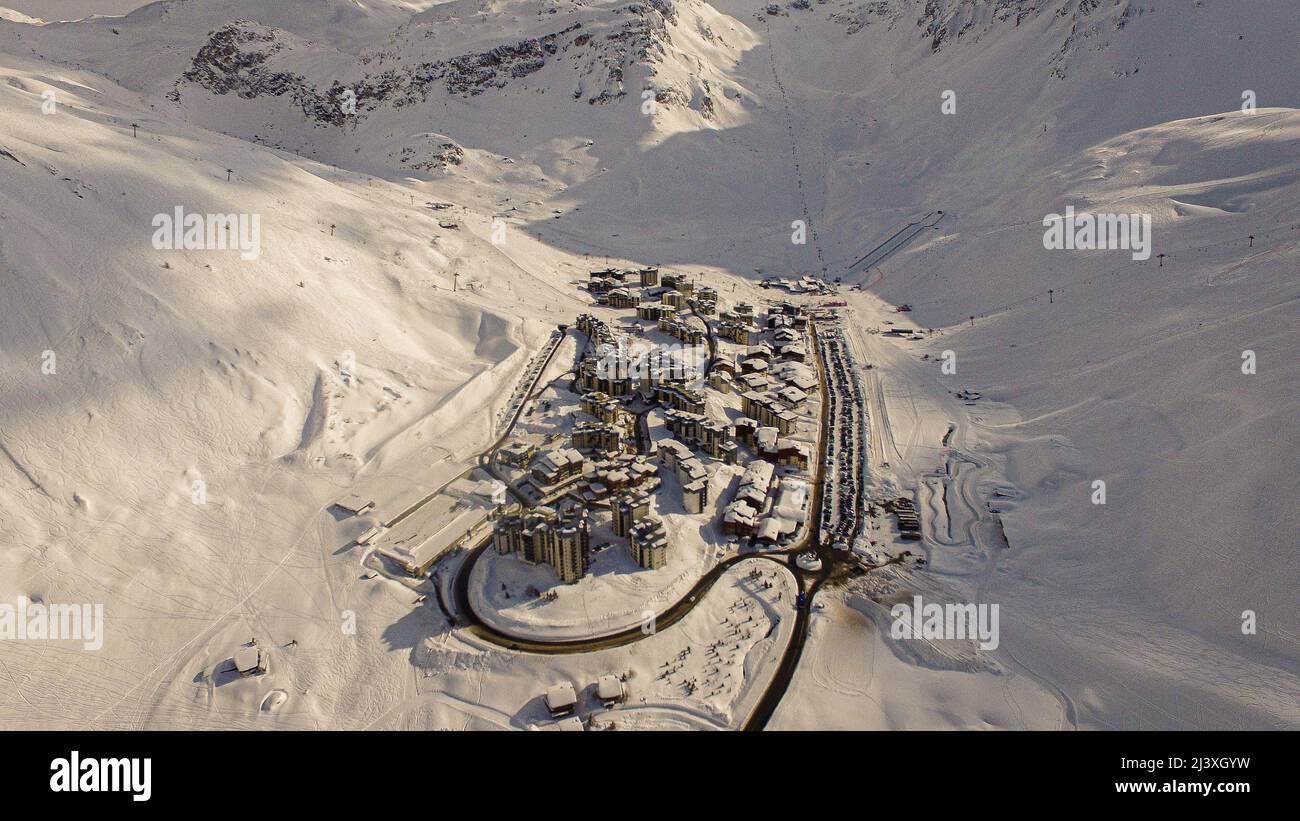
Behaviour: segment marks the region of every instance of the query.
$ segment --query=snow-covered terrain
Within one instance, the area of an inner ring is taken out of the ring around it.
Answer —
[[[533,352],[591,302],[572,282],[609,263],[700,271],[727,301],[762,298],[754,279],[801,272],[843,278],[841,320],[870,388],[872,494],[915,496],[928,513],[923,567],[889,567],[823,587],[806,650],[771,727],[1300,728],[1297,432],[1300,203],[1300,23],[1288,1],[1016,0],[572,1],[165,0],[151,4],[1,0],[0,127],[0,586],[0,601],[103,602],[108,631],[101,651],[53,642],[0,641],[0,727],[521,727],[537,721],[538,681],[635,668],[628,649],[565,661],[482,648],[399,581],[373,577],[353,541],[364,527],[328,508],[352,488],[409,496],[472,465]],[[889,639],[889,604],[912,593],[1002,606],[999,649],[919,648]],[[1043,218],[1069,207],[1152,216],[1152,253],[1045,250]],[[259,252],[156,250],[152,219],[175,210],[260,215]],[[638,726],[739,726],[748,689],[714,705],[644,710]],[[271,680],[230,681],[219,669],[249,637],[273,646]],[[653,638],[675,655],[723,602],[716,587],[699,614]],[[943,217],[864,269],[850,267],[897,231],[939,210]],[[886,323],[936,332],[917,341],[885,335]],[[807,243],[790,242],[794,220],[807,222]]]

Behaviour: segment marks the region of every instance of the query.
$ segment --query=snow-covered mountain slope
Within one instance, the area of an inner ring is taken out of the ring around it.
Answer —
[[[959,421],[960,452],[995,469],[983,476],[979,503],[997,511],[1011,548],[992,556],[940,549],[929,553],[932,570],[951,592],[1001,604],[1003,643],[1012,665],[1060,688],[1066,725],[1094,728],[1295,727],[1298,622],[1290,602],[1300,577],[1291,546],[1300,528],[1294,500],[1300,496],[1292,457],[1300,443],[1291,423],[1300,393],[1300,371],[1294,356],[1300,297],[1295,274],[1300,257],[1300,110],[1275,109],[1180,120],[1126,133],[1078,155],[1022,194],[1028,203],[1040,196],[1098,211],[1153,214],[1154,255],[1136,262],[1127,251],[1046,252],[1040,220],[933,231],[868,275],[869,288],[894,304],[911,302],[914,321],[939,333],[925,342],[866,342],[890,402],[888,441],[903,453],[880,479],[891,488],[923,487],[946,462],[938,444],[947,420]],[[844,702],[816,688],[795,691],[786,726],[801,726],[813,714],[830,723]],[[876,327],[883,316],[875,297],[849,296]],[[947,726],[980,726],[971,714],[926,714]],[[981,391],[984,399],[965,408],[944,393],[966,388]],[[938,364],[945,351],[955,355],[956,374],[944,376]],[[1105,482],[1105,504],[1094,504],[1097,481]],[[1258,620],[1258,632],[1245,633],[1247,613]],[[881,711],[877,701],[866,700],[863,716]],[[1262,365],[1243,373],[1247,352]],[[867,726],[891,726],[888,716]]]
[[[4,20],[31,25],[42,25],[46,22],[38,18],[35,18],[18,11],[4,7],[0,7],[0,20]]]
[[[676,132],[733,127],[745,117],[748,94],[727,79],[727,70],[756,39],[751,29],[703,4],[619,2],[587,3],[457,1],[434,6],[397,25],[393,16],[343,0],[289,0],[264,13],[246,0],[207,2],[172,0],[151,5],[124,17],[34,29],[15,26],[0,31],[0,40],[19,53],[31,52],[104,74],[132,89],[167,100],[166,105],[199,125],[367,173],[483,177],[482,169],[461,167],[481,155],[518,164],[499,192],[516,194],[523,178],[550,198],[613,167],[635,164],[647,142],[661,142]],[[134,57],[143,50],[153,55],[147,65]]]
[[[329,595],[356,578],[353,560],[316,532],[316,517],[360,472],[411,475],[445,455],[461,457],[488,440],[493,412],[554,323],[575,314],[563,256],[513,234],[504,248],[489,242],[489,218],[463,210],[435,213],[408,190],[161,118],[142,99],[103,78],[6,56],[0,64],[0,263],[5,324],[0,332],[0,533],[0,599],[105,602],[115,625],[101,653],[75,653],[6,641],[0,654],[40,695],[4,688],[5,726],[125,725],[134,720],[133,699],[149,699],[141,677],[162,676],[254,608],[303,606],[338,615]],[[260,216],[259,252],[157,250],[154,215],[193,212]],[[307,594],[293,578],[275,571],[305,563],[319,571]],[[351,667],[346,687],[364,687],[365,671]],[[46,91],[54,91],[55,110],[41,113]]]
[[[1111,136],[1168,121],[1234,110],[1248,88],[1263,106],[1293,102],[1296,60],[1288,26],[1275,24],[1279,4],[1190,3],[1161,6],[1140,0],[1018,0],[976,5],[955,0],[776,4],[673,2],[450,2],[407,16],[393,4],[356,5],[348,0],[287,0],[265,10],[249,0],[170,0],[120,18],[28,30],[0,28],[0,42],[101,72],[136,90],[160,97],[200,125],[372,173],[457,174],[457,152],[510,156],[563,210],[582,209],[553,221],[550,207],[539,208],[535,219],[558,237],[597,238],[620,232],[617,248],[666,261],[732,263],[736,247],[726,237],[743,233],[747,267],[820,271],[856,260],[859,248],[934,206],[965,219],[998,219],[1007,182],[1047,175],[1061,161]],[[813,242],[791,246],[789,223],[799,217],[812,222]],[[955,92],[957,114],[940,115],[941,94]],[[684,244],[702,224],[714,226],[710,234]],[[621,221],[639,226],[635,237],[619,230]],[[355,115],[343,108],[348,93],[355,95]],[[657,101],[647,116],[645,92]]]
[[[47,21],[62,21],[79,20],[98,15],[122,15],[148,4],[151,0],[5,0],[4,6],[0,6],[0,17],[6,9],[34,20]]]
[[[796,0],[768,5],[735,0],[415,2],[164,0],[121,18],[36,26],[0,20],[0,262],[16,321],[0,330],[8,387],[0,404],[3,427],[5,595],[83,593],[90,578],[141,611],[246,609],[289,584],[271,570],[298,562],[321,565],[310,594],[319,606],[346,586],[332,546],[300,547],[312,516],[336,488],[412,449],[403,432],[434,438],[516,372],[550,321],[572,313],[583,253],[750,275],[796,271],[842,276],[873,294],[848,296],[858,316],[880,320],[883,300],[912,303],[918,325],[943,330],[924,351],[957,353],[957,382],[940,380],[914,351],[872,344],[872,354],[943,389],[973,386],[1001,405],[965,433],[1020,497],[1002,513],[1012,549],[986,573],[934,577],[1004,604],[1005,652],[1061,689],[1082,727],[1297,726],[1296,533],[1296,303],[1300,26],[1284,2],[1109,0]],[[260,211],[264,249],[258,260],[152,251],[149,218],[181,204],[196,211]],[[1067,207],[1153,215],[1153,256],[1044,250],[1042,218]],[[100,660],[79,658],[73,680],[151,675],[187,654],[184,634],[153,648],[139,635]],[[866,272],[846,269],[903,225],[941,209],[941,223]],[[133,722],[148,700],[120,679],[112,697],[68,721]],[[220,515],[174,504],[196,472],[224,491]],[[881,482],[902,486],[938,466],[919,443]],[[329,376],[344,351],[354,351],[363,379],[337,397]],[[460,202],[463,230],[439,229],[428,199]],[[330,723],[359,695],[340,679],[321,720]],[[500,248],[486,239],[491,215],[509,216],[512,240]],[[45,349],[58,352],[59,378],[40,373]],[[1243,610],[1260,614],[1259,635],[1241,635]],[[1107,506],[1088,503],[1095,479],[1109,484]],[[808,243],[791,243],[792,220],[809,223]],[[39,113],[45,90],[54,90],[60,113]],[[1245,349],[1258,354],[1258,374],[1240,372]],[[19,667],[55,671],[19,649]],[[283,531],[265,539],[254,529],[279,518]],[[1261,108],[1241,113],[1247,90]],[[484,430],[465,431],[465,451]]]

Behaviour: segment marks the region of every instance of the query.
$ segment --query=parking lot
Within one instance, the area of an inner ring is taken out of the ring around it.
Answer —
[[[828,395],[828,417],[827,446],[824,467],[824,489],[821,516],[823,538],[833,544],[842,542],[847,548],[862,530],[865,520],[864,486],[869,432],[864,390],[856,367],[840,330],[833,325],[819,329],[817,340],[826,371]]]

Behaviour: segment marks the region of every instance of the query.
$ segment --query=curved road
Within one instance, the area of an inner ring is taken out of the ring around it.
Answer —
[[[506,649],[548,655],[584,653],[624,646],[643,639],[678,622],[690,612],[727,569],[738,562],[749,559],[768,559],[794,568],[788,561],[793,554],[792,550],[739,555],[728,558],[705,573],[686,594],[655,617],[653,632],[645,632],[640,625],[598,636],[579,639],[547,640],[517,636],[500,630],[484,622],[474,610],[470,600],[469,579],[479,558],[491,545],[490,537],[474,549],[458,568],[452,591],[459,620],[474,636]],[[797,571],[794,576],[801,592],[805,589],[803,580]]]
[[[686,594],[655,617],[654,632],[670,627],[688,614],[729,567],[747,559],[764,559],[785,565],[794,575],[802,603],[796,605],[796,625],[776,672],[742,728],[747,731],[762,730],[777,708],[793,677],[807,640],[812,602],[817,591],[833,572],[837,558],[829,547],[821,544],[820,533],[822,494],[821,472],[827,445],[829,402],[829,388],[824,365],[818,352],[815,359],[820,378],[822,415],[815,468],[819,473],[809,500],[810,524],[804,535],[795,545],[783,550],[737,555],[721,562],[704,574]],[[654,634],[645,632],[640,625],[604,635],[580,639],[544,640],[512,635],[485,623],[474,610],[470,600],[469,579],[479,558],[492,545],[490,536],[472,550],[457,570],[452,589],[459,625],[480,639],[509,650],[547,655],[583,653],[628,645]],[[811,544],[822,562],[822,570],[809,573],[798,568],[793,559]],[[519,419],[517,414],[502,437],[480,456],[480,463],[492,473],[492,458]],[[810,332],[816,337],[815,326],[810,322]]]

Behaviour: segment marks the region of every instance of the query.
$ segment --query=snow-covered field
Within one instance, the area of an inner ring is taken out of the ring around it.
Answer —
[[[809,647],[801,661],[798,677],[769,726],[774,730],[822,727],[855,730],[968,729],[1056,730],[1070,727],[1068,717],[1051,692],[1026,675],[1007,669],[970,669],[957,666],[929,666],[895,655],[887,634],[883,636],[857,608],[867,604],[847,604],[838,596],[829,599],[826,609],[813,614]]]
[[[429,586],[372,576],[353,540],[367,525],[329,508],[343,494],[360,491],[397,510],[472,466],[531,356],[591,301],[573,285],[595,267],[654,264],[703,274],[727,303],[773,296],[750,284],[765,274],[843,276],[841,319],[869,386],[873,496],[914,496],[925,520],[924,566],[879,570],[821,591],[802,663],[770,727],[1300,728],[1300,625],[1296,456],[1300,239],[1300,26],[1289,3],[1039,0],[780,3],[778,14],[739,0],[628,3],[165,0],[124,17],[39,26],[26,22],[122,13],[143,3],[1,0],[0,97],[0,593],[0,599],[103,603],[107,632],[102,650],[49,641],[0,641],[0,727],[524,727],[541,721],[541,683],[635,670],[632,691],[649,699],[614,711],[620,727],[739,726],[761,688],[724,689],[715,702],[656,681],[658,665],[687,647],[718,640],[734,594],[721,581],[686,620],[643,642],[591,655],[549,657],[490,649],[442,623]],[[996,651],[918,647],[888,638],[888,603],[913,594],[1001,605],[1001,643]],[[1045,250],[1042,219],[1065,208],[1152,215],[1153,253]],[[152,219],[175,210],[259,216],[258,251],[155,249]],[[231,681],[222,668],[249,637],[273,648],[267,677]],[[865,271],[848,268],[893,233],[937,209],[944,218]],[[887,556],[901,548],[883,516],[872,533]],[[920,342],[872,332],[903,326],[928,332]],[[783,649],[793,613],[761,650]],[[793,220],[807,221],[807,243],[791,243]]]
[[[682,622],[625,647],[572,655],[540,656],[503,651],[450,628],[433,607],[416,608],[406,620],[418,644],[410,648],[409,663],[415,669],[410,685],[400,685],[390,694],[389,709],[357,726],[379,729],[528,729],[551,721],[541,696],[550,685],[570,680],[579,696],[577,714],[594,728],[649,729],[736,729],[743,723],[767,684],[794,627],[794,581],[789,572],[769,560],[751,559],[729,567],[710,593]],[[627,700],[608,711],[590,693],[597,679],[606,673],[626,677]]]

